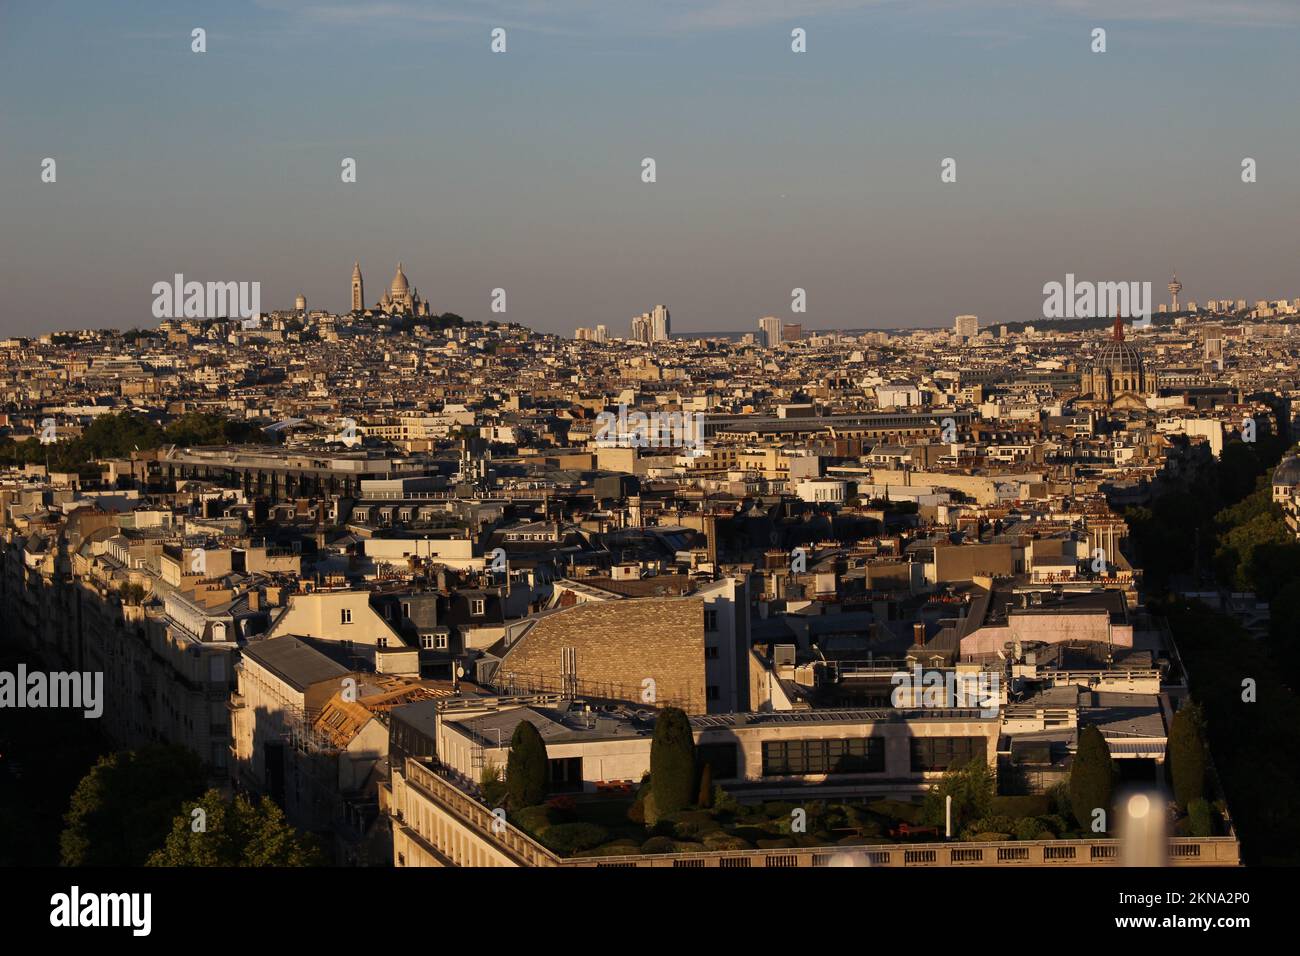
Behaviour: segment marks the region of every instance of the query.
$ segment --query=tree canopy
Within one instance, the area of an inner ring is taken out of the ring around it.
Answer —
[[[266,796],[255,803],[240,795],[227,802],[216,789],[208,789],[200,799],[186,803],[173,821],[164,844],[150,855],[146,864],[153,867],[296,867],[324,865],[325,860],[314,839],[295,830],[286,820],[282,810]]]
[[[946,771],[941,781],[930,789],[923,804],[923,818],[928,825],[942,827],[946,822],[947,809],[946,800],[949,795],[953,798],[952,811],[954,832],[960,832],[962,827],[971,821],[986,817],[990,814],[996,790],[996,778],[986,759],[976,757],[965,766]]]
[[[1175,798],[1180,808],[1189,809],[1192,802],[1205,795],[1206,751],[1202,733],[1202,719],[1199,707],[1193,703],[1183,706],[1175,715],[1170,730],[1168,741],[1168,757]]]
[[[666,707],[658,714],[651,746],[651,785],[655,806],[660,815],[674,812],[690,805],[696,795],[696,759],[694,739],[687,716],[680,708]]]
[[[1070,777],[1070,796],[1072,811],[1081,826],[1092,829],[1095,810],[1102,809],[1107,815],[1105,830],[1111,829],[1109,817],[1116,776],[1116,770],[1104,737],[1095,725],[1087,725],[1079,731],[1077,749]]]
[[[64,440],[56,421],[55,442],[44,444],[37,436],[20,442],[0,438],[0,465],[48,464],[53,470],[80,471],[98,459],[128,457],[134,450],[147,451],[168,444],[192,446],[239,443],[263,443],[268,439],[258,426],[250,422],[234,421],[212,413],[192,412],[181,416],[164,427],[141,414],[129,410],[99,415],[75,437]]]
[[[203,790],[204,776],[199,758],[186,748],[166,745],[150,745],[135,751],[120,751],[101,758],[75,788],[65,820],[66,826],[60,838],[61,860],[64,866],[142,866],[151,852],[161,844],[181,803],[198,795]]]
[[[521,720],[513,733],[507,758],[506,775],[506,784],[510,808],[516,810],[541,803],[546,794],[548,775],[547,754],[545,744],[535,726],[527,720]]]

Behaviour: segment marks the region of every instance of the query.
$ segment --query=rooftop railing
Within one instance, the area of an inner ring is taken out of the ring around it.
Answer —
[[[406,780],[465,827],[524,866],[574,867],[799,868],[841,866],[902,867],[969,866],[1116,866],[1122,861],[1122,845],[1119,839],[974,842],[952,842],[702,851],[591,857],[559,857],[517,827],[494,816],[488,807],[430,768],[408,756],[405,765]],[[1168,861],[1171,866],[1240,866],[1240,846],[1235,836],[1201,837],[1178,837],[1168,840]]]

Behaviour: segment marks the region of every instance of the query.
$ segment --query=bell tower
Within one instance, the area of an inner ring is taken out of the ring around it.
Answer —
[[[359,261],[354,262],[354,269],[351,282],[351,311],[356,312],[364,311],[364,301],[363,282],[361,272],[359,266]]]

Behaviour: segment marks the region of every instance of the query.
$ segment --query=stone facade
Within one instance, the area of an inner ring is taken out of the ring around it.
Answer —
[[[705,677],[704,602],[700,597],[672,598],[659,597],[581,604],[543,616],[505,652],[499,673],[503,682],[527,691],[558,692],[565,690],[565,648],[574,648],[577,693],[585,696],[601,697],[654,706],[680,706],[689,713],[703,713],[707,711]],[[653,680],[652,688],[643,682]]]

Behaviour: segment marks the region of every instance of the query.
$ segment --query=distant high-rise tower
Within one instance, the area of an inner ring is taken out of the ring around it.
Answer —
[[[979,333],[979,321],[977,316],[973,315],[960,315],[955,318],[954,325],[954,331],[957,337],[964,339],[974,339]]]
[[[651,318],[651,341],[656,342],[668,341],[671,333],[671,324],[669,311],[665,305],[655,305],[650,314]]]
[[[354,265],[351,284],[351,310],[354,312],[360,312],[365,308],[364,303],[363,281],[361,271],[359,267],[359,260]]]
[[[1179,311],[1179,306],[1178,297],[1182,290],[1183,286],[1178,280],[1175,272],[1172,279],[1168,285],[1167,288],[1171,296],[1172,306],[1171,311],[1175,312]]]
[[[1217,371],[1222,371],[1224,367],[1224,340],[1221,326],[1213,325],[1205,328],[1204,349],[1204,361]]]
[[[782,337],[782,322],[780,318],[771,316],[760,318],[759,324],[763,339],[763,345],[768,348],[773,348],[780,344]]]

